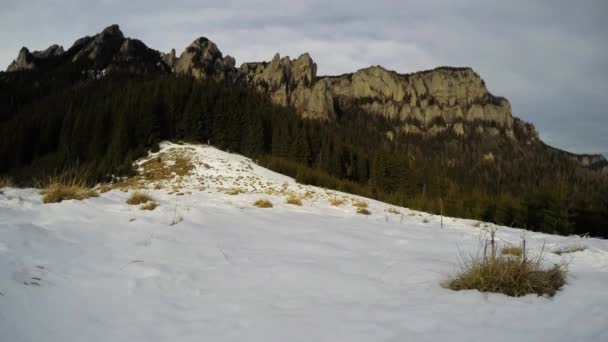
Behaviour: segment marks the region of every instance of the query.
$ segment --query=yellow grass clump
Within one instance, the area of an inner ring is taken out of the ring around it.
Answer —
[[[357,200],[353,202],[353,206],[360,208],[367,208],[368,206],[367,202],[361,200]]]
[[[544,267],[544,248],[536,258],[528,259],[525,248],[520,248],[521,256],[515,257],[503,254],[497,255],[493,231],[491,240],[486,241],[483,255],[473,256],[467,258],[463,257],[460,273],[442,284],[444,287],[454,290],[470,290],[474,289],[483,292],[503,293],[509,296],[518,297],[530,294],[553,296],[565,283],[567,270],[565,266],[556,264],[549,267]],[[486,255],[487,247],[491,245],[489,255]]]
[[[82,179],[75,177],[55,177],[49,179],[43,187],[43,191],[41,193],[43,203],[58,203],[67,200],[83,200],[92,197],[97,197],[98,193],[87,185]]]
[[[366,215],[370,215],[371,213],[370,211],[365,208],[358,208],[356,212],[360,214]]]
[[[131,196],[127,199],[126,203],[130,205],[137,205],[145,203],[154,201],[154,199],[149,195],[145,193],[138,191],[136,191],[131,194]]]
[[[335,197],[330,197],[328,200],[331,205],[334,206],[339,206],[343,204],[345,202],[344,199],[342,199]]]
[[[148,210],[150,211],[155,209],[159,204],[155,201],[150,201],[144,204],[139,208],[142,210]]]
[[[271,202],[265,199],[259,199],[254,202],[254,206],[261,208],[272,208],[273,206]]]
[[[243,192],[241,188],[236,187],[236,188],[227,189],[226,194],[231,195],[237,195]]]
[[[286,202],[288,204],[296,205],[298,206],[302,206],[302,202],[301,199],[294,195],[291,195],[287,197]]]

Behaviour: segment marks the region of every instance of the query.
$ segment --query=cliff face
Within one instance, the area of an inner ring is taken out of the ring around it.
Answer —
[[[270,63],[244,63],[239,70],[244,80],[270,96],[275,103],[294,106],[304,117],[325,120],[330,120],[336,115],[335,111],[336,105],[355,107],[374,115],[379,115],[396,121],[399,133],[433,135],[450,130],[457,135],[466,135],[471,126],[479,133],[494,135],[502,133],[511,138],[515,138],[513,130],[514,121],[509,103],[506,99],[496,97],[489,93],[483,80],[471,68],[442,68],[410,74],[401,74],[376,66],[364,69],[345,75],[320,77],[316,75],[317,66],[307,53],[292,61],[287,57],[282,58],[277,54]],[[535,133],[531,132],[530,136],[534,139]]]

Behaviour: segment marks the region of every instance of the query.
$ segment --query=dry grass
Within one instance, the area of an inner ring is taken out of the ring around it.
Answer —
[[[291,195],[287,197],[286,202],[288,204],[296,205],[298,206],[302,206],[302,202],[301,199],[294,195]]]
[[[15,184],[12,178],[8,177],[4,176],[6,177],[0,177],[0,189],[6,188],[9,187],[15,187]]]
[[[160,153],[156,158],[150,159],[142,163],[141,166],[143,170],[142,175],[146,180],[151,181],[164,180],[171,179],[175,176],[188,176],[194,168],[194,166],[187,156],[183,154],[186,152],[169,151]]]
[[[487,240],[484,248],[484,255],[462,258],[461,273],[445,282],[442,286],[454,290],[470,290],[474,289],[483,292],[503,293],[509,296],[517,297],[532,294],[552,296],[564,285],[567,271],[565,265],[554,265],[550,267],[544,267],[544,248],[536,258],[528,259],[524,248],[520,248],[522,256],[518,257],[511,255],[496,255],[495,231],[491,231],[491,240]],[[485,254],[488,244],[491,248],[489,256]],[[525,246],[525,239],[522,245]]]
[[[587,248],[585,246],[577,244],[573,245],[572,245],[560,248],[553,251],[553,253],[559,255],[583,251]]]
[[[259,199],[255,201],[253,205],[260,208],[272,208],[273,206],[271,202],[265,199]]]
[[[97,197],[98,193],[86,184],[82,177],[64,175],[50,178],[44,182],[38,182],[39,187],[43,188],[41,194],[43,203],[58,203],[67,200],[83,200],[92,197]]]
[[[131,196],[127,199],[126,203],[130,205],[136,205],[143,204],[147,202],[153,202],[154,200],[151,196],[145,193],[138,191],[136,191],[131,194]]]
[[[501,253],[504,255],[511,255],[519,257],[521,257],[523,253],[523,248],[518,246],[504,246],[506,247],[502,248]]]
[[[328,199],[329,203],[333,206],[339,206],[343,204],[345,202],[344,199],[341,199],[336,197],[332,197]]]
[[[388,210],[387,208],[387,212],[393,214],[400,214],[400,211],[395,208],[391,207]]]
[[[368,203],[364,201],[360,200],[357,200],[353,202],[353,206],[360,208],[366,208],[368,207]]]
[[[149,211],[153,210],[160,205],[155,201],[150,201],[144,204],[139,208],[142,210],[149,210]]]
[[[360,214],[366,215],[370,215],[371,213],[370,211],[365,208],[358,208],[356,212]]]
[[[101,184],[101,185],[97,187],[98,191],[101,193],[105,193],[111,190],[113,190],[112,189],[111,185],[107,184]]]
[[[231,195],[237,195],[243,192],[241,188],[231,188],[233,189],[228,189],[226,192],[226,194]]]

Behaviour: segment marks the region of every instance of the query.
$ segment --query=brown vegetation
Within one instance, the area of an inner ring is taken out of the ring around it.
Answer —
[[[149,195],[145,193],[137,191],[136,191],[131,194],[131,196],[127,199],[126,203],[130,205],[137,205],[145,203],[154,201],[154,199]]]
[[[254,202],[254,206],[261,208],[272,208],[273,206],[271,202],[265,199],[259,199]]]
[[[67,200],[83,200],[92,197],[97,197],[98,193],[88,186],[81,178],[70,176],[59,176],[50,178],[44,183],[39,183],[43,189],[41,193],[43,203],[58,203]]]
[[[566,272],[565,265],[554,265],[548,268],[544,266],[543,249],[537,257],[533,259],[527,258],[525,248],[520,248],[521,256],[507,255],[496,255],[495,231],[492,231],[491,239],[486,241],[485,252],[489,243],[491,247],[490,255],[486,255],[463,258],[461,273],[444,283],[444,287],[454,290],[469,290],[473,289],[483,292],[501,293],[516,297],[532,294],[552,296],[565,284]],[[525,239],[522,245],[525,246]]]

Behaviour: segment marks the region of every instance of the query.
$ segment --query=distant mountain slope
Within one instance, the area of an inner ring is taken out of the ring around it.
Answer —
[[[25,183],[70,168],[80,168],[91,181],[106,180],[113,175],[130,175],[132,161],[155,149],[161,140],[183,140],[206,143],[258,159],[262,164],[305,183],[340,189],[419,209],[484,220],[562,234],[579,233],[608,236],[608,182],[606,162],[602,156],[573,155],[547,146],[540,140],[533,126],[513,116],[508,100],[490,94],[483,80],[472,69],[445,67],[404,75],[377,66],[340,76],[316,76],[316,65],[307,53],[294,60],[276,55],[271,62],[245,63],[237,69],[234,58],[224,55],[212,41],[199,37],[178,56],[174,51],[167,55],[149,48],[139,41],[125,37],[116,25],[93,36],[80,39],[67,51],[55,45],[40,53],[23,50],[7,72],[0,73],[0,171]]]

